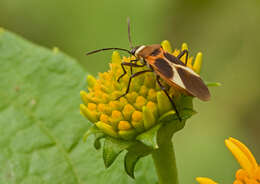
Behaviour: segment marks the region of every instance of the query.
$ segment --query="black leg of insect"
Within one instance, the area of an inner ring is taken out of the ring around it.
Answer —
[[[185,65],[187,65],[188,57],[188,50],[184,49],[186,50],[184,50],[176,57],[180,60],[183,55],[186,54],[185,61]]]
[[[126,75],[127,72],[126,71],[124,67],[125,66],[130,66],[132,70],[132,67],[144,67],[145,65],[146,64],[139,65],[138,66],[135,61],[139,61],[137,60],[131,60],[130,63],[126,62],[122,62],[121,65],[123,72],[123,74],[119,76],[119,79],[118,77],[117,82],[119,82],[121,78],[125,75]],[[131,74],[132,76],[132,72],[131,70]],[[131,63],[134,62],[135,62],[135,63]]]
[[[165,88],[161,83],[160,80],[160,78],[157,74],[156,79],[156,80],[160,87],[164,92],[168,98],[172,105],[174,109],[179,120],[179,121],[183,121],[182,120],[180,116],[176,106],[172,99]]]
[[[133,59],[135,60],[130,60],[130,63],[132,63],[136,64],[138,60],[139,59]],[[130,70],[132,76],[133,73],[133,67],[131,65]]]
[[[153,72],[153,70],[149,69],[151,70],[145,70],[135,73],[131,75],[129,80],[128,83],[127,88],[124,94],[118,97],[116,100],[121,99],[119,98],[123,97],[129,92],[130,86],[132,79],[133,78],[140,75],[145,73],[148,72]],[[141,67],[141,65],[138,65],[138,67]],[[127,65],[127,66],[131,66],[131,65]],[[137,67],[133,65],[132,65],[134,67]],[[126,63],[129,64],[131,63]]]

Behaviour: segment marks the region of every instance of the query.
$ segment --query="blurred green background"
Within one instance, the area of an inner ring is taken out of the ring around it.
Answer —
[[[260,160],[260,122],[258,114],[260,110],[260,63],[258,54],[260,46],[260,1],[256,0],[243,1],[239,0],[224,1],[220,0],[167,0],[163,1],[149,0],[140,1],[136,0],[128,1],[115,0],[111,1],[97,1],[87,0],[83,1],[49,0],[42,1],[28,0],[0,0],[0,26],[19,34],[36,43],[51,48],[56,46],[69,55],[77,59],[86,70],[95,75],[108,69],[108,64],[110,60],[111,52],[106,52],[90,56],[85,56],[86,51],[107,47],[119,47],[128,48],[126,16],[130,17],[132,25],[132,38],[135,45],[158,43],[166,39],[172,43],[173,48],[180,47],[182,42],[188,43],[191,55],[195,55],[198,51],[202,51],[204,63],[201,75],[205,80],[222,82],[222,86],[217,88],[211,88],[212,100],[206,104],[196,100],[195,107],[199,113],[188,122],[184,130],[177,134],[174,139],[181,183],[195,183],[195,176],[208,176],[221,183],[231,183],[234,179],[236,170],[239,166],[224,145],[224,139],[232,136],[244,142],[252,151],[259,162]]]

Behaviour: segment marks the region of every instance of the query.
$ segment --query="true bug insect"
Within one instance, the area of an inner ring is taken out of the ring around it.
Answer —
[[[209,91],[207,87],[204,83],[200,76],[191,69],[186,66],[188,58],[188,51],[184,50],[176,57],[171,54],[167,52],[158,44],[148,45],[149,46],[144,45],[133,47],[131,39],[130,30],[130,22],[128,18],[128,37],[131,49],[131,50],[120,48],[105,48],[92,51],[87,53],[87,55],[93,54],[101,51],[110,50],[119,50],[127,52],[131,55],[135,56],[137,58],[128,62],[122,62],[121,65],[123,72],[123,74],[117,79],[118,83],[122,77],[126,74],[125,66],[131,67],[131,75],[125,93],[117,98],[118,99],[126,95],[129,91],[131,82],[134,77],[138,76],[147,72],[154,72],[156,76],[156,80],[161,89],[162,89],[168,98],[177,114],[178,119],[181,121],[181,118],[175,104],[165,88],[160,81],[160,78],[164,80],[167,84],[174,87],[174,88],[187,95],[194,96],[204,101],[208,101],[210,99],[210,95]],[[132,71],[132,67],[143,67],[147,66],[150,68],[133,74]],[[185,64],[180,60],[186,53]],[[142,64],[137,64],[137,61],[141,61]]]

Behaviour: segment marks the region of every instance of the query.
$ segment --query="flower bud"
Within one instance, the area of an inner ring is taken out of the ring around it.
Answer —
[[[92,75],[88,75],[87,78],[87,84],[89,88],[93,88],[96,82],[96,80]]]
[[[147,100],[142,96],[138,96],[136,99],[136,101],[134,105],[136,108],[136,109],[141,110],[144,105],[145,105]]]
[[[132,126],[131,125],[128,121],[120,121],[118,124],[118,130],[127,130],[131,129]]]
[[[116,51],[114,51],[112,55],[112,62],[113,64],[117,64],[117,65],[121,64],[121,58],[118,52]]]
[[[157,92],[157,98],[158,104],[159,114],[162,115],[167,112],[171,110],[172,110],[172,105],[168,98],[164,93],[165,92]]]
[[[118,123],[124,119],[121,112],[116,110],[112,111],[112,114],[110,118],[109,117],[109,121],[111,122],[113,128],[116,129],[117,129]]]
[[[193,68],[195,72],[199,74],[201,69],[202,63],[202,53],[200,52],[198,53],[197,53],[195,61],[193,65]]]
[[[132,124],[135,129],[139,132],[143,132],[144,131],[144,127],[143,118],[142,112],[138,111],[134,111],[132,115]]]
[[[154,115],[151,109],[150,109],[145,106],[143,107],[143,111],[144,125],[145,129],[148,129],[153,126],[156,122],[155,116]]]
[[[135,110],[135,109],[132,105],[128,104],[126,104],[122,112],[124,116],[124,117],[126,120],[130,120],[132,114]]]
[[[81,90],[80,93],[81,98],[84,104],[86,104],[86,105],[90,102],[87,97],[87,93],[85,91]]]
[[[110,136],[114,137],[118,137],[117,133],[116,132],[112,127],[113,126],[111,126],[106,123],[99,121],[96,123],[94,124],[105,133],[109,135]]]
[[[161,44],[164,50],[165,50],[170,53],[172,52],[172,49],[170,44],[168,40],[164,40]]]
[[[81,114],[82,114],[90,121],[94,123],[95,122],[98,120],[98,113],[94,111],[89,110],[84,104],[80,104],[80,110]]]

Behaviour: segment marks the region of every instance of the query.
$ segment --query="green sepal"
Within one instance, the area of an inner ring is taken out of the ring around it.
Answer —
[[[100,141],[103,137],[104,139],[106,135],[103,133],[97,133],[96,135],[95,133],[95,137],[94,146],[96,150],[97,150],[101,148],[101,142]]]
[[[181,110],[179,111],[182,111],[184,109],[193,109],[193,98],[195,98],[191,96],[181,95],[180,100],[178,102],[178,106],[179,106]]]
[[[160,128],[162,124],[160,123],[148,130],[143,133],[142,133],[136,137],[136,140],[138,140],[144,144],[145,145],[154,149],[157,149],[158,148],[157,139],[157,133]]]
[[[146,146],[141,143],[137,142],[137,143],[133,145],[133,146],[129,148],[127,153],[126,154],[124,158],[124,164],[125,170],[128,175],[134,179],[135,178],[134,173],[135,166],[138,161],[140,158],[145,156],[149,154],[150,154],[151,150],[150,148]]]
[[[110,167],[111,165],[115,160],[120,153],[124,150],[128,148],[135,143],[131,141],[128,141],[117,139],[110,137],[107,136],[104,142],[103,149],[103,157],[104,163],[106,168]]]
[[[137,154],[133,152],[127,152],[126,156],[125,154],[124,165],[125,171],[131,178],[135,179],[134,173],[134,169],[136,164],[140,158],[140,157],[142,157]]]
[[[159,118],[159,122],[164,122],[164,123],[168,122],[172,122],[173,121],[178,120],[177,113],[176,115],[175,111],[171,110],[173,111],[170,111],[164,114]],[[197,113],[197,112],[192,109],[184,109],[180,112],[180,116],[182,120],[183,121],[189,118],[193,115]]]
[[[83,142],[86,142],[87,138],[91,135],[94,134],[101,133],[103,132],[94,125],[92,126],[87,130],[83,136]]]
[[[83,142],[86,142],[87,138],[91,135],[94,135],[95,137],[94,144],[93,144],[95,148],[96,150],[97,148],[97,150],[101,148],[100,138],[101,139],[105,137],[105,135],[102,131],[102,130],[99,129],[94,125],[90,127],[84,135],[83,138]]]
[[[177,113],[173,110],[170,111],[164,114],[159,118],[159,122],[169,122],[174,120],[175,118],[175,114]]]
[[[118,133],[122,139],[127,140],[131,140],[135,137],[137,133],[136,130],[132,129],[133,130],[122,130],[118,131]]]
[[[145,106],[142,108],[143,116],[143,120],[145,129],[149,129],[150,128],[154,125],[156,124],[156,120],[154,115],[152,111],[150,110],[152,109],[150,109]]]
[[[205,82],[208,87],[218,87],[222,85],[221,83],[217,82]]]
[[[180,114],[180,115],[182,119],[182,120],[186,120],[190,118],[192,116],[198,113],[194,110],[192,109],[183,109]],[[177,119],[177,115],[175,118]]]

